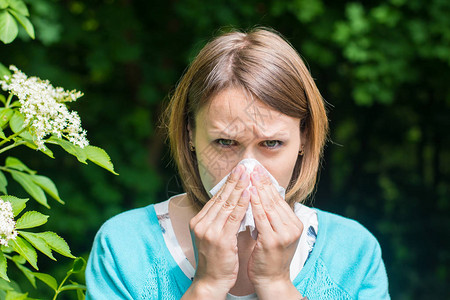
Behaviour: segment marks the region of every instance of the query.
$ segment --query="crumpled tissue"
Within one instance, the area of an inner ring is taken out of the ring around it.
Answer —
[[[285,189],[279,185],[277,181],[264,167],[261,163],[255,159],[247,158],[239,162],[236,166],[241,164],[246,167],[245,173],[246,171],[249,175],[253,171],[256,165],[260,165],[268,174],[273,184],[276,188],[282,198],[285,199]],[[250,227],[250,232],[253,239],[256,240],[257,238],[258,232],[256,228],[251,206],[250,202],[245,215],[241,223],[239,228],[238,233],[246,230],[246,227]],[[231,172],[225,176],[220,182],[209,191],[210,194],[214,196],[220,189],[225,183],[229,176],[230,176]],[[252,183],[250,179],[249,187],[248,185],[247,189],[254,185]]]

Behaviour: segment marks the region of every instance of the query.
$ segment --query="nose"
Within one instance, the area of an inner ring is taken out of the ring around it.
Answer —
[[[240,158],[239,162],[240,161],[244,159],[252,158],[253,159],[257,159],[255,155],[255,151],[250,147],[247,147],[243,149],[241,154],[239,158]]]

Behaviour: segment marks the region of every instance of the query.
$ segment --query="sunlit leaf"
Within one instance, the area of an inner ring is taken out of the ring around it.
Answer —
[[[10,170],[11,174],[14,180],[16,180],[34,199],[39,203],[48,208],[50,208],[47,202],[47,199],[43,190],[36,184],[34,182],[32,178],[32,175],[26,174],[18,171]]]
[[[34,182],[38,185],[48,194],[56,200],[62,204],[64,204],[64,202],[60,199],[58,191],[55,185],[51,179],[45,176],[39,175],[33,175],[32,178]]]
[[[23,237],[35,247],[35,248],[43,253],[53,260],[57,261],[56,260],[53,255],[50,247],[43,238],[39,237],[35,233],[19,231],[19,234]]]
[[[18,111],[16,110],[10,120],[10,126],[11,130],[15,133],[17,133],[21,132],[19,136],[24,138],[24,139],[32,141],[33,139],[31,134],[26,130],[22,132],[23,127],[25,119],[23,115]]]
[[[24,199],[9,195],[2,195],[0,198],[4,201],[9,201],[11,204],[13,210],[13,214],[15,218],[26,206],[26,202],[30,199],[26,198]]]
[[[87,155],[87,158],[91,161],[107,170],[116,175],[120,175],[114,171],[114,168],[110,158],[108,154],[102,149],[98,147],[89,145],[83,149]]]
[[[0,112],[0,126],[3,128],[9,122],[11,118],[14,114],[14,110],[10,108],[2,108]]]
[[[55,251],[63,255],[72,258],[76,258],[71,253],[70,249],[66,241],[55,233],[53,232],[45,232],[41,233],[36,233],[35,235],[44,239],[49,246]]]
[[[46,284],[55,291],[57,290],[58,286],[56,279],[50,275],[44,273],[34,272],[33,271],[33,275],[40,280]]]
[[[8,7],[9,5],[9,1],[7,0],[0,0],[0,9],[4,9]]]
[[[6,167],[16,169],[16,170],[28,172],[30,174],[36,174],[36,171],[30,169],[22,162],[18,159],[10,156],[6,158],[5,165]]]
[[[16,37],[18,33],[18,27],[16,22],[9,12],[5,11],[1,12],[0,13],[0,39],[3,43],[7,44],[12,42]]]
[[[14,10],[8,10],[16,19],[22,26],[26,31],[31,38],[34,39],[35,37],[34,27],[27,17],[23,15],[18,13]]]
[[[37,227],[42,225],[46,223],[49,216],[48,216],[36,211],[26,211],[16,222],[16,229],[24,229]]]
[[[8,291],[6,295],[5,300],[24,300],[28,299],[28,293],[22,293],[14,291]]]
[[[5,280],[9,282],[10,280],[7,275],[7,261],[2,251],[0,251],[0,277]]]
[[[28,242],[21,238],[21,237],[17,236],[15,240],[10,240],[9,242],[15,251],[21,255],[23,257],[37,270],[38,270],[37,263],[37,255],[35,250]]]
[[[7,190],[6,187],[8,183],[7,179],[2,171],[0,171],[0,192],[4,193],[2,194],[7,194]]]
[[[77,157],[78,161],[87,164],[86,160],[87,156],[83,149],[78,146],[74,145],[68,141],[65,140],[60,138],[54,137],[50,137],[50,138],[46,140],[46,142],[54,144],[58,144],[60,146],[67,152]]]
[[[10,283],[5,280],[0,280],[0,290],[5,291],[11,291],[15,289],[10,285]]]
[[[9,4],[9,7],[13,9],[19,13],[25,16],[29,16],[29,12],[25,4],[22,0],[8,0]]]

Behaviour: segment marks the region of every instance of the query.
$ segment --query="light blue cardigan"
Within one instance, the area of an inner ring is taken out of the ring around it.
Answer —
[[[153,204],[146,207],[127,211],[112,218],[103,225],[96,236],[86,270],[87,299],[103,300],[126,299],[161,299],[165,300],[180,299],[192,282],[182,271],[174,260],[165,244]],[[370,232],[357,222],[340,216],[315,209],[318,214],[318,236],[313,250],[305,265],[293,282],[297,289],[310,300],[339,299],[389,299],[387,275],[378,242]]]

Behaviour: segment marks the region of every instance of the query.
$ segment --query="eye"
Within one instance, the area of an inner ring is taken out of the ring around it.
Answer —
[[[215,142],[216,143],[220,146],[227,148],[228,148],[234,145],[234,141],[229,139],[219,139],[215,140]]]
[[[268,140],[263,142],[266,146],[266,147],[270,149],[274,149],[279,147],[284,144],[282,143],[284,142],[277,140]]]

